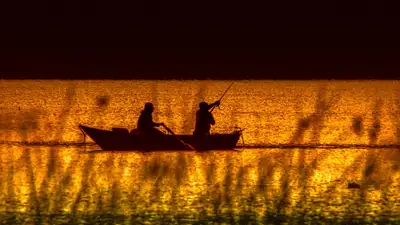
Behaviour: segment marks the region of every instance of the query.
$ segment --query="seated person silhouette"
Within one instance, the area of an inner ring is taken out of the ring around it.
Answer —
[[[164,133],[154,127],[157,127],[161,125],[164,125],[164,123],[157,123],[153,122],[152,117],[152,113],[154,110],[153,104],[151,103],[146,103],[144,108],[145,109],[141,111],[141,114],[138,120],[137,127],[137,131],[139,131],[147,135],[164,135]]]
[[[202,102],[198,105],[200,109],[196,112],[196,120],[195,129],[193,134],[197,136],[206,136],[210,135],[210,133],[211,125],[215,125],[215,121],[212,114],[209,110],[215,106],[219,106],[220,105],[220,101],[219,100],[211,104],[207,104],[206,102]]]

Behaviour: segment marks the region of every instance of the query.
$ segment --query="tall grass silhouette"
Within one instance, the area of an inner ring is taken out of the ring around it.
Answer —
[[[157,109],[159,105],[158,98],[157,84],[154,80],[154,82],[152,82],[151,89],[151,101],[153,104],[154,108],[156,108]],[[158,117],[158,113],[156,110],[153,114],[153,117],[154,121],[159,121]]]
[[[57,149],[53,147],[48,150],[49,155],[48,159],[47,170],[46,178],[41,183],[39,192],[40,194],[40,202],[47,203],[49,202],[50,195],[49,185],[55,178],[57,171],[57,166],[56,166],[58,158],[59,158]],[[68,86],[66,92],[64,106],[58,119],[59,123],[58,129],[53,140],[62,142],[62,139],[67,120],[71,110],[71,106],[74,104],[75,96],[76,95],[74,86]],[[46,203],[46,206],[42,208],[47,213],[50,209],[50,205]]]
[[[184,109],[183,115],[187,115],[184,119],[183,128],[183,133],[190,133],[190,132],[194,127],[194,126],[196,119],[196,112],[199,106],[200,102],[205,100],[206,96],[206,90],[207,92],[206,86],[203,82],[199,82],[197,91],[195,96],[195,100],[192,102],[191,111],[187,112],[187,109],[190,107],[186,108],[186,107]],[[187,102],[185,105],[188,106]]]
[[[399,149],[370,150],[362,149],[344,150],[294,148],[273,150],[247,149],[241,152],[180,153],[174,152],[146,153],[72,153],[73,158],[67,161],[67,151],[61,148],[51,147],[30,148],[26,146],[20,149],[10,158],[0,154],[0,186],[3,190],[7,206],[6,211],[0,211],[0,223],[63,224],[139,224],[143,223],[166,224],[302,224],[313,223],[336,224],[397,224],[399,216],[396,204],[398,197],[392,190],[399,184],[394,177],[399,173]],[[336,97],[328,98],[328,90],[320,88],[313,114],[299,117],[298,126],[293,132],[288,142],[303,144],[305,132],[311,132],[311,142],[321,143],[324,128],[327,122],[326,117],[338,101]],[[75,88],[69,88],[66,93],[59,118],[59,129],[52,137],[61,141],[69,119],[73,116],[71,109],[76,99]],[[113,98],[101,96],[96,100],[90,115],[93,124],[106,124],[108,104]],[[376,103],[371,110],[374,123],[369,127],[364,126],[365,130],[375,129],[376,136],[369,136],[369,144],[379,143],[380,127],[373,125],[382,120],[380,103]],[[28,205],[23,213],[21,209],[23,194],[17,184],[28,190]],[[21,139],[27,141],[32,130],[22,127],[19,132]],[[347,189],[347,184],[350,180],[361,184],[361,189]],[[327,174],[324,169],[333,166],[343,170],[339,173]],[[205,87],[199,86],[196,94],[199,99],[205,96]],[[11,150],[1,145],[1,154],[14,154]],[[174,116],[173,111],[167,103],[167,116]],[[339,158],[340,154],[352,156],[348,161]],[[152,94],[153,100],[158,98],[155,85]],[[21,173],[27,178],[23,181],[18,180]],[[326,183],[315,181],[325,177]],[[193,108],[197,108],[198,100],[193,102]],[[301,122],[304,118],[308,119],[306,125]],[[40,163],[38,158],[48,160]],[[182,115],[190,115],[191,111],[186,112]],[[342,165],[343,169],[334,163]],[[335,206],[341,210],[335,211]],[[381,208],[376,211],[373,207]]]

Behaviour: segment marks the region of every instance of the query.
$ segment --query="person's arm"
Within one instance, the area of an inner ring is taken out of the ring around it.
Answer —
[[[160,126],[164,124],[163,122],[159,123],[153,122],[152,125],[158,127],[156,126]]]
[[[215,121],[212,114],[210,112],[210,123],[211,125],[215,125]]]
[[[220,100],[217,100],[217,101],[209,105],[209,109],[213,108],[215,106],[219,106],[220,104]]]
[[[151,122],[151,124],[154,128],[155,125],[157,127],[164,124],[165,123],[157,123],[152,120],[152,116],[149,117],[149,118]]]

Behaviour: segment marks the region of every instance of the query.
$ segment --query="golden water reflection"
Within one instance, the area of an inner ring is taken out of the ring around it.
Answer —
[[[196,110],[200,101],[216,101],[232,82],[228,81],[0,81],[0,146],[0,223],[13,224],[23,223],[42,224],[120,223],[133,224],[142,222],[175,224],[205,222],[232,224],[267,223],[271,224],[312,222],[349,224],[354,220],[375,223],[394,224],[400,221],[400,197],[398,193],[400,177],[400,87],[397,81],[236,81],[223,100],[220,108],[213,111],[217,123],[212,132],[230,132],[236,125],[244,129],[244,147],[237,151],[139,153],[129,152],[96,152],[98,145],[82,147],[83,137],[78,128],[79,124],[108,129],[115,127],[133,128],[144,103],[150,101],[155,105],[154,120],[164,122],[177,133],[192,133]],[[353,189],[347,187],[352,183],[361,187]],[[303,145],[297,149],[288,145]]]
[[[236,81],[223,100],[220,110],[213,111],[217,124],[211,131],[219,133],[232,131],[235,126],[245,128],[244,139],[246,145],[259,145],[293,143],[368,144],[374,143],[378,144],[399,143],[400,86],[398,81]],[[82,142],[82,135],[77,127],[80,124],[107,129],[118,127],[135,128],[138,116],[145,102],[153,102],[155,106],[154,120],[165,122],[176,133],[193,133],[195,113],[200,101],[212,102],[218,99],[229,85],[231,81],[51,81],[8,81],[0,80],[0,121],[0,141],[10,141],[49,142],[53,141],[72,142]],[[359,118],[359,127],[356,132],[355,122]]]
[[[262,222],[266,214],[281,214],[292,217],[318,216],[328,218],[339,218],[353,216],[369,216],[374,219],[381,217],[398,219],[400,210],[399,177],[398,165],[400,158],[400,151],[396,149],[386,149],[379,152],[360,149],[287,149],[283,150],[271,149],[246,149],[240,152],[224,152],[220,151],[201,153],[188,152],[184,153],[171,152],[155,153],[112,152],[104,153],[85,152],[81,149],[71,148],[1,148],[1,179],[0,212],[11,212],[38,213],[42,215],[68,213],[73,215],[82,214],[108,213],[112,215],[144,215],[151,213],[158,215],[166,215],[176,218],[180,216],[187,218],[200,219],[205,216],[211,218],[221,216],[254,214],[254,220]],[[376,155],[373,172],[368,172],[368,158],[371,154]],[[362,185],[361,189],[347,189],[348,182],[357,182]]]

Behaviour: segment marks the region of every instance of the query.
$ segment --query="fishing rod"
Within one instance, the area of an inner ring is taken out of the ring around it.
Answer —
[[[218,101],[221,101],[222,99],[231,87],[234,83],[236,81],[233,81],[223,94]],[[215,107],[215,104],[210,110],[211,113]]]

